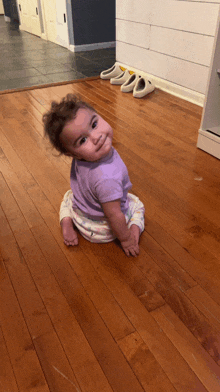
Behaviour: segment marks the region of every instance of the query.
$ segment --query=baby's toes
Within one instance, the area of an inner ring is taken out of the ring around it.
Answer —
[[[74,245],[78,245],[78,238],[76,237],[72,242],[73,247]]]
[[[73,246],[78,245],[78,238],[73,238],[75,239],[64,239],[64,242],[66,246]]]

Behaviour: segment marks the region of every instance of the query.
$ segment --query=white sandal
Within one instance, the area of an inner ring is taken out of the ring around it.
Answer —
[[[155,87],[150,81],[143,77],[141,77],[137,82],[134,88],[133,92],[133,96],[137,98],[141,98],[146,95],[154,91]]]
[[[114,78],[111,78],[110,81],[111,84],[120,85],[124,84],[130,77],[130,74],[128,70],[126,68],[126,70],[121,73],[121,74]]]
[[[122,85],[121,86],[121,91],[125,93],[126,92],[131,92],[135,86],[137,82],[141,76],[137,74],[133,73],[135,74],[132,74],[126,82]]]
[[[115,64],[110,68],[101,72],[100,77],[102,79],[110,79],[115,77],[121,74],[122,73],[122,69],[121,68],[118,64]]]

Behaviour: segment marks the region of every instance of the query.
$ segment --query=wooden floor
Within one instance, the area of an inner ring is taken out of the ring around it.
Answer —
[[[203,109],[159,90],[140,100],[120,92],[120,87],[98,79],[59,86],[0,95],[0,247],[0,392],[7,392],[175,392],[220,392],[220,161],[195,147]],[[127,257],[116,243],[93,244],[80,237],[79,247],[67,248],[63,242],[58,220],[59,207],[63,195],[69,188],[70,159],[57,156],[43,139],[42,115],[48,108],[52,99],[60,99],[68,92],[80,93],[114,128],[114,145],[127,165],[133,186],[132,190],[146,205],[146,226],[140,242],[140,254],[137,258]]]

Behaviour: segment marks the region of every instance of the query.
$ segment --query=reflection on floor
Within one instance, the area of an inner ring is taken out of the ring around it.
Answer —
[[[85,78],[85,77],[98,76],[100,72],[112,66],[115,61],[115,48],[101,49],[90,51],[83,51],[74,53],[65,48],[48,41],[42,39],[26,32],[20,31],[18,23],[5,22],[3,14],[0,17],[0,51],[1,55],[0,66],[0,91],[53,83]]]

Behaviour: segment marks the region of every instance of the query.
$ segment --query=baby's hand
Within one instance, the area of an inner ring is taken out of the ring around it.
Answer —
[[[126,255],[129,256],[131,253],[131,255],[136,257],[139,253],[139,246],[137,240],[134,235],[132,231],[129,228],[129,236],[127,240],[121,241],[121,245]]]

